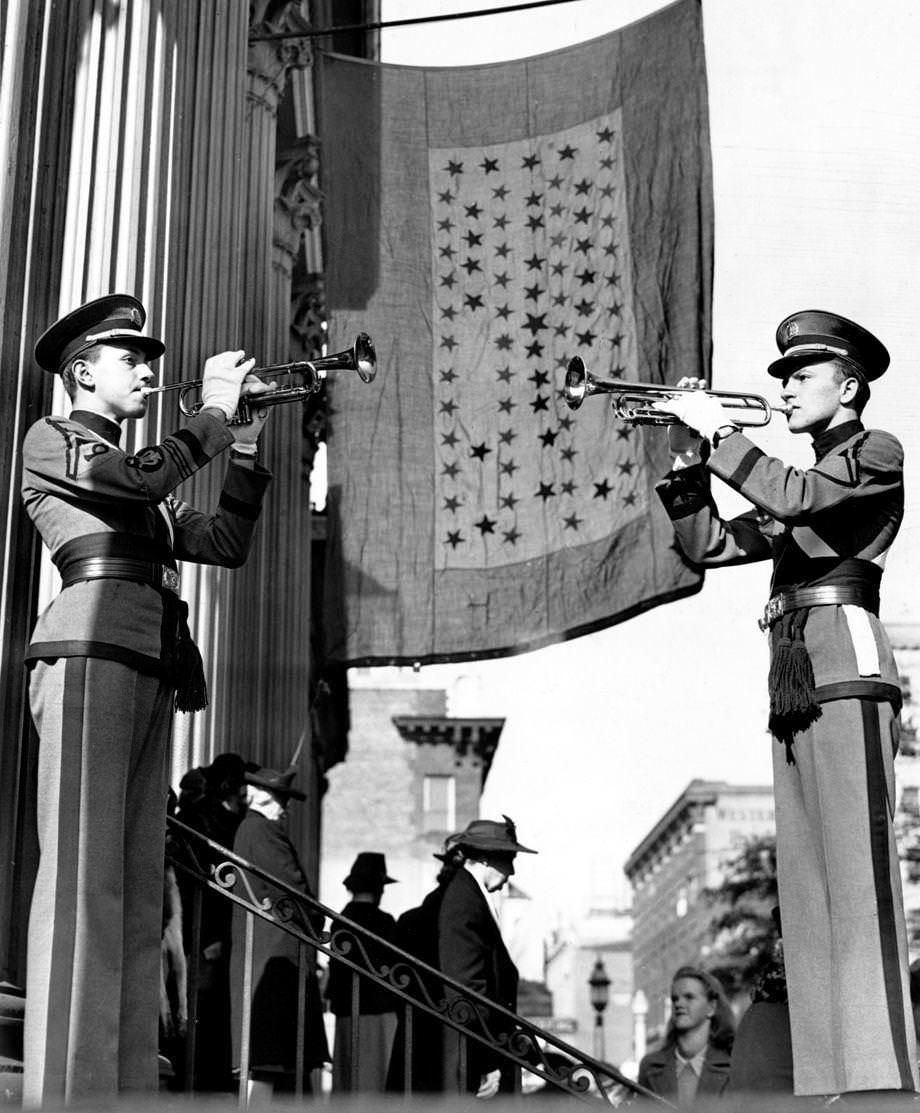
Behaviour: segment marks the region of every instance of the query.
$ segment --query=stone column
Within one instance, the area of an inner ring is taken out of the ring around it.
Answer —
[[[223,682],[229,691],[242,693],[224,708],[224,745],[266,764],[285,767],[306,731],[305,755],[310,753],[309,726],[309,489],[302,470],[301,406],[296,403],[275,407],[265,437],[264,460],[275,476],[259,527],[256,549],[246,566],[236,574],[231,589],[227,635],[231,650],[226,656]],[[260,367],[291,360],[291,277],[308,217],[301,183],[303,152],[293,161],[278,157],[278,114],[291,71],[310,66],[308,39],[251,43],[248,68],[246,184],[247,218],[243,249],[246,294],[242,306],[243,336]],[[262,3],[253,5],[253,31],[297,30],[307,26],[306,3]],[[307,778],[307,761],[301,759],[301,786]]]

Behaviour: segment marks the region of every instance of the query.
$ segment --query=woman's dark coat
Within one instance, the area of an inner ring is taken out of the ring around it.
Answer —
[[[284,1074],[292,1076],[296,1065],[298,978],[298,938],[255,915],[254,920],[250,1068],[257,1076],[283,1079]],[[312,890],[294,847],[281,824],[251,810],[240,826],[235,839],[235,852],[302,893],[312,896]],[[322,1007],[315,970],[315,950],[306,948],[307,966],[305,1016],[305,1071],[330,1060],[322,1015]],[[245,912],[238,906],[234,907],[231,975],[234,1063],[240,1065]],[[274,903],[288,894],[255,875],[248,875],[257,901],[267,898]],[[323,930],[324,917],[294,909],[293,918],[308,934]],[[245,896],[244,879],[239,878],[234,891]]]
[[[439,968],[455,980],[513,1012],[517,1007],[518,972],[503,942],[498,924],[476,880],[468,870],[460,868],[446,887],[441,902],[438,919]],[[517,1071],[505,1059],[474,1039],[468,1039],[466,1089],[475,1093],[482,1074],[502,1068],[502,1091],[514,1091]],[[459,1077],[460,1042],[450,1029],[446,1036],[445,1077],[447,1091],[456,1091]],[[497,1038],[509,1026],[503,1016],[480,1011],[485,1029]]]

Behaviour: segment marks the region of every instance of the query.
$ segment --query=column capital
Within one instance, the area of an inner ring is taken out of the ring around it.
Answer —
[[[312,49],[310,39],[289,39],[250,42],[248,50],[249,98],[275,112],[284,89],[288,71],[297,68],[307,68],[312,65]],[[268,34],[306,30],[311,28],[308,0],[250,0],[250,33]]]

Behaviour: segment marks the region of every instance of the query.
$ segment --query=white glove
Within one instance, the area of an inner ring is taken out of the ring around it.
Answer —
[[[251,409],[252,419],[249,423],[231,425],[230,431],[234,439],[235,446],[244,445],[256,446],[258,440],[271,412],[270,407],[255,407]],[[268,383],[264,382],[253,375],[249,375],[244,381],[240,394],[249,397],[274,392],[278,387],[278,383],[274,381]]]
[[[481,1099],[487,1099],[492,1098],[498,1093],[499,1089],[501,1074],[500,1070],[494,1070],[481,1076],[480,1084],[475,1096]]]
[[[245,352],[241,350],[233,352],[225,352],[209,357],[205,363],[201,390],[202,408],[216,408],[223,413],[227,422],[231,419],[237,408],[242,383],[254,366],[255,362],[254,358],[244,359]]]
[[[676,416],[680,422],[706,439],[711,441],[718,430],[733,425],[731,418],[718,399],[701,390],[672,395],[669,399],[653,403],[653,408]]]

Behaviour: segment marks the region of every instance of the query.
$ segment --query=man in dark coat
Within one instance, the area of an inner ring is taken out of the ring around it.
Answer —
[[[517,1006],[518,971],[503,942],[493,898],[513,875],[516,853],[537,853],[517,842],[514,824],[507,816],[502,821],[474,820],[456,837],[456,845],[465,859],[444,890],[438,917],[438,962],[443,973],[513,1013]],[[465,1082],[467,1090],[483,1098],[517,1090],[517,1071],[485,1045],[451,1030],[445,1034],[445,1078],[447,1091],[456,1091]],[[505,1018],[479,1007],[483,1032],[495,1037],[508,1028]],[[454,1006],[463,1000],[455,995]]]
[[[351,968],[333,958],[330,963],[326,995],[336,1020],[333,1056],[333,1092],[382,1092],[385,1088],[386,1076],[397,1023],[396,1013],[397,999],[394,994],[369,979],[354,974]],[[376,852],[360,852],[343,884],[351,892],[351,899],[342,910],[342,915],[388,941],[393,941],[396,933],[396,920],[379,907],[384,887],[396,881],[388,875],[384,854]],[[392,953],[359,935],[356,957],[366,956],[369,967],[378,972],[382,967],[392,965]],[[352,984],[355,975],[358,979],[358,1017],[352,1020]],[[334,920],[332,930],[351,934],[347,926]],[[353,1052],[355,1031],[359,1050],[356,1063]]]
[[[254,916],[250,1043],[249,1047],[250,1093],[294,1090],[296,1064],[299,940],[281,927]],[[249,789],[247,814],[236,834],[235,852],[307,897],[314,894],[296,850],[282,824],[290,799],[305,800],[305,794],[292,787],[294,769],[281,772],[265,768],[245,774]],[[315,969],[315,950],[307,947],[306,994],[304,1017],[305,1045],[303,1088],[310,1090],[309,1071],[329,1061],[319,989]],[[242,870],[234,891],[246,897],[250,885],[256,902],[267,903],[279,918],[289,919],[308,935],[321,932],[325,921],[321,913],[307,914],[301,906],[289,907],[290,894],[254,874],[242,876]],[[242,1024],[246,913],[238,906],[234,908],[231,968],[234,1062],[241,1065]]]

